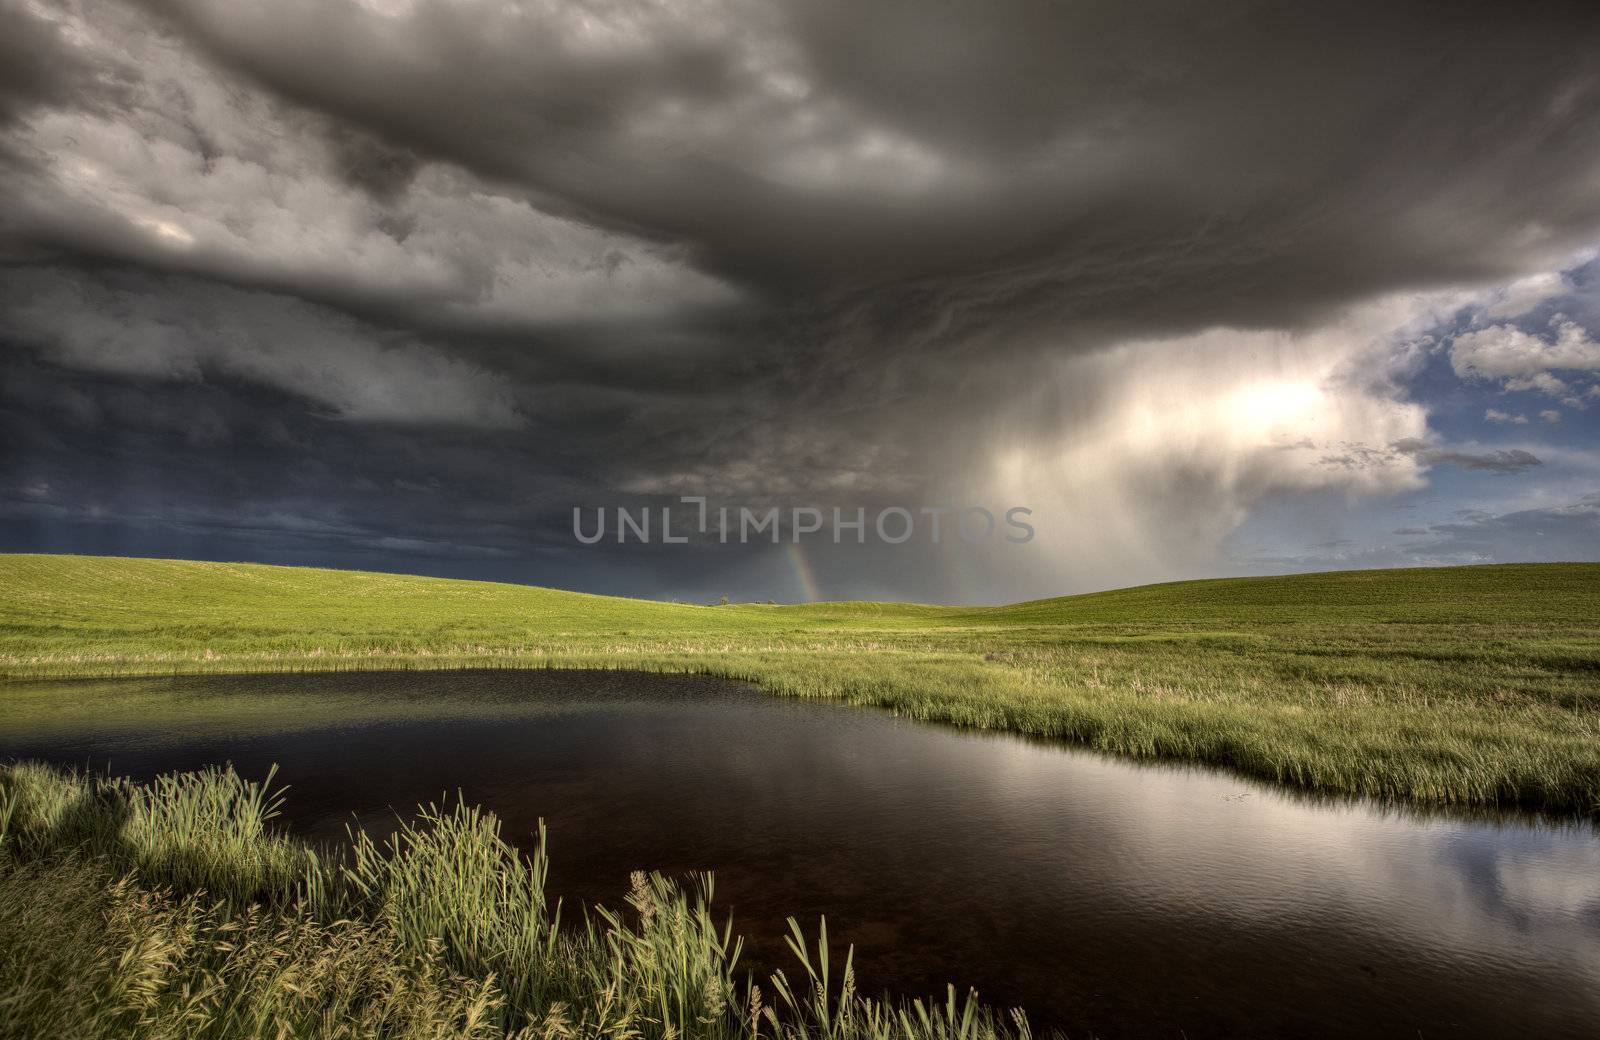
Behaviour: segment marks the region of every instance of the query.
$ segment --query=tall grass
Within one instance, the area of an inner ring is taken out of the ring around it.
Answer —
[[[856,993],[852,952],[836,970],[824,921],[814,947],[791,919],[796,975],[778,972],[762,985],[737,974],[742,941],[712,912],[713,879],[702,875],[686,889],[670,878],[636,872],[620,908],[596,907],[565,925],[546,895],[547,843],[542,829],[532,855],[523,856],[505,840],[496,817],[470,805],[426,806],[383,844],[357,832],[348,850],[318,854],[270,828],[281,795],[225,769],[168,775],[149,786],[21,764],[0,768],[0,1033],[17,1038],[517,1037],[521,1040],[1027,1040],[1028,1021],[1018,1012],[1003,1016],[950,988],[941,1002],[873,1000]]]
[[[150,785],[138,785],[126,779],[62,774],[37,763],[18,763],[0,773],[0,822],[7,845],[26,858],[38,858],[64,848],[111,861],[118,870],[135,872],[161,886],[180,891],[203,892],[236,905],[285,899],[298,890],[317,861],[311,850],[268,827],[282,803],[282,794],[271,790],[272,772],[262,784],[241,779],[231,768],[211,768],[195,773],[163,775]]]

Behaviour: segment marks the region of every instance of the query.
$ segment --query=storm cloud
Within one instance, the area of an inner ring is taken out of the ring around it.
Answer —
[[[651,595],[784,595],[778,551],[575,546],[565,522],[574,506],[670,504],[683,494],[748,505],[1033,507],[1041,537],[1015,553],[923,544],[869,558],[849,547],[815,546],[812,562],[833,594],[994,599],[1216,571],[1223,539],[1262,503],[1287,494],[1397,495],[1426,486],[1430,466],[1517,476],[1540,464],[1527,447],[1443,448],[1408,380],[1442,356],[1462,382],[1587,407],[1595,366],[1591,318],[1538,310],[1584,289],[1572,274],[1600,236],[1600,11],[1591,4],[1372,3],[1269,9],[1256,4],[686,0],[645,3],[454,0],[0,0],[8,30],[0,44],[0,334],[6,379],[0,526],[8,547],[237,556],[469,574]]]

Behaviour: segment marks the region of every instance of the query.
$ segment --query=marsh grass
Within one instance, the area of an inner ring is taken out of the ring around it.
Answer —
[[[950,988],[941,1001],[873,1000],[856,993],[851,951],[837,973],[824,921],[814,946],[793,919],[789,941],[799,968],[758,983],[737,973],[741,945],[730,920],[715,920],[709,874],[685,886],[659,875],[635,874],[621,909],[591,908],[566,925],[545,894],[546,835],[526,857],[505,841],[495,816],[470,805],[424,806],[384,844],[354,833],[348,850],[315,852],[275,832],[270,824],[281,794],[224,769],[167,775],[147,786],[24,763],[0,768],[0,1024],[15,1038],[500,1038],[536,1040],[1028,1040],[1027,1020],[1019,1012],[1003,1016]]]
[[[1449,805],[1534,808],[1565,814],[1600,813],[1600,564],[1519,565],[1376,571],[1174,583],[989,609],[873,603],[705,607],[592,596],[524,586],[297,568],[60,556],[0,556],[0,674],[9,678],[398,669],[604,668],[696,673],[750,681],[775,694],[878,707],[912,718],[1072,742],[1114,754],[1215,764],[1245,775],[1308,790]],[[48,698],[0,691],[0,715],[32,721],[62,710]]]

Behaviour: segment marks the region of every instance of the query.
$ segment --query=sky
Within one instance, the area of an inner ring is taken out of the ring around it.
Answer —
[[[1600,4],[1067,2],[1063,0],[274,0],[0,0],[0,551],[106,553],[343,567],[501,580],[684,601],[844,599],[998,603],[1185,577],[1600,557]],[[738,518],[774,509],[779,523],[750,537]],[[649,541],[617,519],[652,517]]]

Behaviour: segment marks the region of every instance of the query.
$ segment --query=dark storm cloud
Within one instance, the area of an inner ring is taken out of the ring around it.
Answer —
[[[375,136],[360,131],[348,124],[331,122],[326,130],[335,160],[335,168],[350,184],[368,192],[378,201],[391,204],[398,202],[418,174],[423,162],[416,154],[406,149],[391,147]],[[403,239],[405,231],[398,229],[395,237]]]
[[[263,83],[278,96],[344,123],[337,162],[355,179],[392,195],[410,179],[415,155],[459,163],[520,188],[547,212],[685,247],[708,271],[781,293],[801,285],[829,314],[890,350],[908,326],[940,340],[990,329],[985,341],[1010,342],[1047,318],[1150,328],[1220,320],[1244,326],[1300,320],[1320,307],[1383,288],[1502,276],[1582,240],[1600,215],[1592,174],[1600,157],[1600,18],[1591,5],[1450,5],[1394,3],[1263,9],[1258,5],[991,3],[582,5],[416,4],[410,16],[388,19],[354,3],[219,4],[208,0],[147,0],[226,71]]]
[[[432,428],[426,438],[391,424],[351,424],[292,397],[219,374],[205,381],[102,374],[59,368],[24,351],[10,351],[0,366],[0,436],[7,446],[8,463],[0,486],[0,531],[10,544],[46,550],[168,555],[381,569],[395,559],[432,573],[626,589],[629,571],[640,568],[639,546],[596,555],[572,545],[567,504],[586,495],[594,459],[565,460],[537,444],[467,427]],[[680,553],[653,561],[687,569],[696,565]]]
[[[195,0],[151,0],[215,57],[300,103],[373,128],[398,144],[520,183],[600,224],[695,245],[704,263],[735,278],[830,287],[841,293],[901,285],[914,322],[928,321],[921,293],[948,297],[935,321],[977,324],[1037,312],[1116,317],[1132,298],[1173,323],[1223,314],[1244,324],[1281,321],[1360,291],[1511,273],[1529,252],[1573,244],[1600,213],[1591,178],[1600,149],[1594,6],[1394,3],[1263,8],[1255,4],[861,3],[577,5],[517,13],[495,4],[419,4],[408,21],[375,17],[355,4],[224,5]]]
[[[75,104],[81,105],[93,103],[114,87],[114,77],[75,54],[58,25],[27,13],[27,5],[20,0],[0,0],[0,23],[7,28],[0,36],[0,128],[42,105]]]
[[[1592,4],[1357,4],[953,2],[581,2],[0,0],[0,129],[4,129],[0,330],[9,357],[7,483],[20,516],[149,529],[182,503],[181,529],[224,540],[382,554],[570,552],[562,521],[568,506],[711,491],[763,500],[878,501],[960,492],[993,476],[997,442],[1039,439],[1072,423],[1116,430],[1101,404],[1116,379],[1159,381],[1171,366],[1157,354],[1061,375],[1054,364],[1121,344],[1218,328],[1303,330],[1383,293],[1485,283],[1547,268],[1600,231],[1600,11]],[[1164,436],[1167,463],[1130,479],[1144,495],[1182,488],[1233,517],[1242,492],[1305,483],[1291,462],[1203,467],[1186,427]],[[1412,450],[1350,449],[1320,467],[1352,473],[1440,464],[1513,474],[1539,464],[1528,451],[1465,452],[1421,445]],[[1212,346],[1193,365],[1293,384],[1326,378],[1332,364],[1287,381],[1280,359]],[[1420,431],[1420,416],[1384,413],[1376,442]],[[1359,428],[1381,412],[1363,398],[1343,422]],[[1325,445],[1362,434],[1319,428]]]
[[[494,373],[417,338],[366,325],[341,314],[288,296],[238,290],[181,277],[155,277],[135,271],[36,266],[13,270],[0,289],[0,320],[16,345],[32,346],[57,363],[85,371],[194,382],[213,372],[277,387],[319,405],[337,417],[354,420],[508,428],[522,424],[517,395]]]

